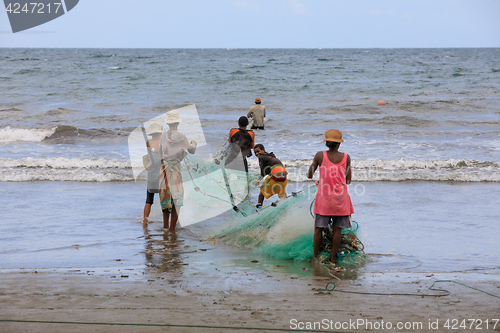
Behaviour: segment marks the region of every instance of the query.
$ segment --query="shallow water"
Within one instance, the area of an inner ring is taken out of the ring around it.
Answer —
[[[352,157],[353,184],[349,187],[361,232],[359,236],[372,260],[359,270],[370,272],[441,272],[461,271],[494,272],[500,267],[498,239],[500,235],[499,189],[500,179],[500,112],[500,48],[486,49],[307,49],[225,50],[0,49],[0,191],[0,269],[19,269],[116,270],[121,269],[194,272],[215,266],[220,270],[281,270],[297,276],[315,273],[308,263],[273,259],[247,249],[200,241],[215,227],[228,222],[226,215],[217,217],[208,223],[179,229],[175,240],[163,230],[157,213],[146,236],[141,223],[145,191],[134,184],[126,139],[134,128],[171,109],[195,104],[206,141],[216,150],[241,115],[245,114],[257,96],[263,100],[268,112],[266,131],[256,131],[256,140],[278,156],[289,170],[289,193],[304,186],[306,171],[315,152],[323,149],[322,134],[330,128],[341,128],[345,141],[340,148]],[[312,232],[312,218],[304,207],[291,214],[283,233]],[[253,157],[249,161],[251,172],[258,172],[258,162]],[[376,105],[381,98],[387,103],[383,108]]]
[[[173,271],[198,269],[241,270],[276,270],[297,276],[312,274],[314,270],[310,263],[276,259],[255,253],[250,249],[203,241],[208,232],[202,224],[179,229],[176,236],[164,231],[158,216],[144,231],[141,223],[143,189],[130,183],[114,183],[92,184],[68,182],[38,182],[34,183],[0,183],[4,199],[0,208],[4,213],[4,218],[0,223],[0,241],[2,245],[0,260],[0,269],[42,269],[57,268],[80,269],[108,269],[125,267],[140,271],[149,267],[162,271]],[[360,224],[360,238],[371,261],[358,268],[365,272],[445,272],[468,271],[493,272],[500,267],[500,246],[497,241],[500,234],[500,203],[497,195],[499,188],[497,183],[451,183],[407,182],[401,183],[369,182],[350,185],[350,190],[355,212],[352,218]],[[304,223],[312,225],[311,218],[290,221],[290,228]],[[222,216],[211,221],[212,226],[222,224]],[[296,184],[295,188],[302,187],[309,184]],[[294,191],[293,184],[287,190]]]

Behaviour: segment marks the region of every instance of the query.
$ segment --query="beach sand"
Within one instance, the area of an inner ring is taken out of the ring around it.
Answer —
[[[450,332],[444,325],[449,320],[477,319],[484,320],[479,326],[484,331],[500,331],[500,323],[493,327],[499,316],[500,299],[454,283],[439,283],[436,287],[449,290],[452,294],[442,297],[362,295],[347,293],[317,291],[331,281],[335,281],[322,266],[309,270],[310,275],[299,276],[280,271],[278,267],[269,266],[266,270],[200,269],[193,266],[183,270],[163,271],[156,268],[137,269],[81,270],[55,269],[42,271],[26,270],[4,271],[0,273],[0,332],[221,332],[297,331],[301,321],[308,329],[307,322],[333,321],[333,327],[311,326],[307,331],[327,331],[361,332],[367,331],[390,332]],[[497,276],[472,273],[453,273],[430,276],[423,273],[399,274],[366,273],[354,271],[337,273],[343,280],[337,286],[338,290],[378,293],[440,294],[428,289],[435,279],[453,279],[496,295],[500,294],[500,281]],[[397,323],[412,325],[411,329],[395,329]],[[429,321],[434,323],[439,320],[437,329],[429,329]],[[358,323],[361,319],[365,322],[357,326],[346,326],[350,321]],[[343,324],[345,329],[335,329],[335,322]],[[393,329],[381,328],[389,322],[393,325]]]

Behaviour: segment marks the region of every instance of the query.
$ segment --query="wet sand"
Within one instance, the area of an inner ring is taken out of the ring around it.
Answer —
[[[5,240],[11,247],[3,245],[0,269],[0,332],[229,332],[296,331],[303,327],[304,331],[375,332],[405,332],[500,331],[500,323],[495,324],[494,319],[500,319],[500,299],[455,283],[439,283],[436,287],[451,291],[449,296],[439,297],[371,295],[318,291],[331,281],[337,282],[323,266],[314,267],[310,263],[276,259],[244,249],[200,240],[203,229],[180,227],[175,236],[164,231],[159,220],[150,224],[148,231],[142,230],[141,218],[129,218],[138,208],[127,203],[136,195],[119,190],[123,210],[117,218],[112,210],[106,210],[108,202],[90,201],[69,219],[52,219],[58,224],[47,227],[44,221],[33,220],[42,227],[4,225]],[[333,273],[343,280],[338,285],[337,290],[373,293],[435,295],[440,293],[428,289],[435,280],[455,280],[495,295],[500,295],[500,283],[495,225],[488,225],[488,232],[470,233],[471,227],[458,222],[439,227],[434,219],[426,225],[425,215],[418,215],[420,207],[412,204],[427,192],[418,184],[408,184],[412,190],[392,184],[366,184],[367,196],[357,198],[360,212],[355,219],[362,221],[362,240],[373,261],[357,268]],[[492,197],[496,187],[481,185],[453,187],[454,191],[464,194],[468,201],[455,200],[453,206],[457,213],[467,217],[476,214],[476,202],[470,205],[470,198]],[[410,203],[392,207],[392,218],[388,220],[385,209],[396,195]],[[482,207],[479,220],[485,223],[495,211]],[[469,329],[471,323],[467,319],[479,319],[472,330],[459,327],[464,318]],[[439,218],[443,221],[456,221],[445,210]],[[417,327],[408,329],[396,329],[397,322]],[[92,204],[100,216],[88,217]],[[443,190],[431,192],[437,197],[445,195]],[[393,329],[381,328],[382,324],[392,323]],[[114,184],[109,189],[109,194],[117,192]],[[403,197],[405,191],[418,197]],[[311,325],[332,322],[334,326]],[[421,246],[423,238],[427,240],[429,246]],[[79,191],[83,198],[89,193]],[[438,327],[428,328],[437,321]],[[478,254],[479,249],[489,249]]]
[[[500,299],[453,283],[440,283],[437,287],[451,291],[450,296],[440,297],[363,295],[337,292],[323,292],[317,290],[325,287],[327,282],[334,281],[321,265],[315,272],[312,265],[303,268],[305,275],[292,274],[274,265],[263,265],[265,269],[248,270],[220,265],[214,262],[206,262],[201,268],[192,263],[182,269],[164,270],[153,267],[144,269],[120,268],[80,270],[62,269],[0,271],[0,332],[230,332],[235,331],[260,332],[264,329],[271,331],[297,331],[301,321],[308,329],[307,322],[331,322],[346,323],[364,320],[364,324],[337,329],[328,326],[328,331],[356,332],[370,331],[367,321],[374,325],[405,323],[416,325],[414,329],[371,329],[378,332],[413,331],[450,332],[443,326],[447,320],[482,319],[482,331],[500,331],[500,325],[491,320],[499,317]],[[500,280],[497,275],[470,273],[452,273],[435,275],[410,273],[386,274],[355,271],[342,271],[335,274],[342,278],[336,289],[356,292],[386,293],[440,294],[427,289],[435,279],[453,279],[496,295],[500,295]],[[429,320],[434,323],[439,320],[439,329],[429,329]],[[327,331],[324,326],[316,326],[316,331]]]

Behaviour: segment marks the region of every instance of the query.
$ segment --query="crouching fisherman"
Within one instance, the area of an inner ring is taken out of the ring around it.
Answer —
[[[259,163],[262,177],[266,177],[263,182],[263,185],[261,186],[258,201],[257,208],[261,207],[265,198],[268,199],[272,196],[277,194],[280,199],[284,198],[286,197],[287,175],[288,173],[281,162],[272,152],[270,153],[266,152],[264,146],[261,144],[257,144],[254,149],[254,153],[259,159]]]

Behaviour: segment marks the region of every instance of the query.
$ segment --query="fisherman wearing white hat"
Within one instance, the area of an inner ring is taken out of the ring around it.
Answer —
[[[159,192],[159,182],[161,163],[161,153],[160,151],[161,137],[163,130],[163,126],[159,123],[155,122],[150,125],[148,133],[153,138],[146,142],[148,153],[147,157],[149,162],[148,173],[147,194],[146,203],[144,209],[144,214],[143,225],[147,225],[152,205],[154,202],[154,194]]]
[[[196,150],[197,144],[194,140],[189,141],[185,135],[177,130],[179,125],[182,121],[177,110],[168,111],[165,121],[170,129],[162,134],[161,143],[161,149],[162,161],[159,192],[163,214],[163,228],[169,228],[170,232],[174,232],[180,211],[180,208],[183,204],[184,190],[182,182],[181,166],[181,162],[188,152],[194,154]],[[171,220],[169,225],[170,215],[172,215]]]

